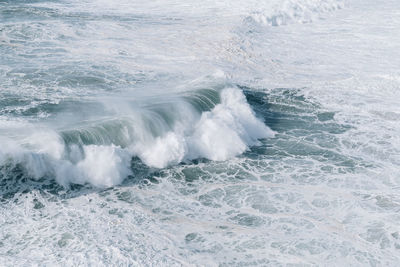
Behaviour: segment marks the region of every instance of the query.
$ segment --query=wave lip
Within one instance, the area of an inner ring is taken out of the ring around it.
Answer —
[[[170,103],[154,105],[142,110],[131,113],[130,117],[120,118],[105,121],[96,126],[90,125],[88,127],[57,132],[41,129],[20,140],[1,140],[5,144],[0,152],[0,165],[11,164],[22,166],[28,176],[38,179],[44,176],[55,177],[57,182],[67,187],[71,184],[82,184],[89,183],[97,187],[108,187],[121,183],[124,178],[133,174],[130,166],[132,157],[139,157],[143,163],[150,167],[161,168],[198,158],[206,158],[211,160],[220,161],[226,160],[242,153],[250,146],[257,145],[260,139],[274,136],[274,132],[255,116],[242,91],[237,88],[225,88],[221,90],[204,89],[174,100]]]

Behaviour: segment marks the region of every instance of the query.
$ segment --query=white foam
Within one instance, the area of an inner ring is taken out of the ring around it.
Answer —
[[[151,143],[147,144],[140,143],[133,146],[132,151],[140,157],[143,162],[149,166],[158,168],[162,168],[168,165],[172,164],[176,164],[182,161],[185,155],[186,151],[186,141],[184,137],[172,132],[168,132],[165,136],[155,138]]]
[[[249,146],[256,144],[257,139],[271,137],[275,134],[257,118],[247,102],[244,95],[240,90],[233,88],[228,88],[221,91],[221,104],[217,105],[212,111],[204,113],[195,127],[195,132],[190,138],[190,145],[189,158],[204,157],[213,160],[225,160],[244,152]]]
[[[121,183],[123,179],[131,173],[130,166],[130,155],[125,151],[113,145],[111,146],[101,146],[91,145],[84,148],[85,158],[77,164],[77,168],[82,172],[84,179],[80,182],[88,182],[99,187],[106,187]]]

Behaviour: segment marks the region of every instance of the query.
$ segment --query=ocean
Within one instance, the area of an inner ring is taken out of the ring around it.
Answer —
[[[0,266],[397,266],[400,260],[400,2],[396,0],[229,0],[215,1],[173,0],[169,1],[107,0],[0,0]]]

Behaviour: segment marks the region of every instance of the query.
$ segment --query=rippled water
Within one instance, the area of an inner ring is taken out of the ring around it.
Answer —
[[[102,0],[0,1],[0,253],[1,265],[52,265],[235,266],[307,266],[311,265],[396,266],[400,259],[400,174],[400,60],[400,32],[400,4],[396,1],[324,0],[244,1],[161,1],[149,2],[121,0],[111,2]]]

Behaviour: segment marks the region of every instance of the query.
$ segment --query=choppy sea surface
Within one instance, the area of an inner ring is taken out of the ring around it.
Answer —
[[[396,0],[277,0],[221,1],[55,0],[44,1],[0,0],[0,266],[315,266],[398,266],[400,256],[400,2]]]

